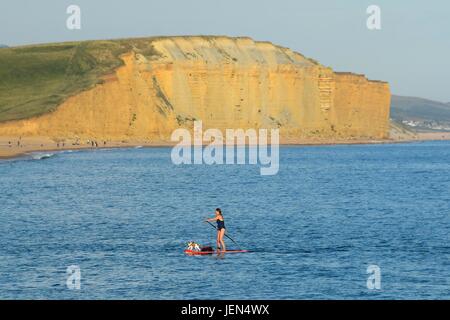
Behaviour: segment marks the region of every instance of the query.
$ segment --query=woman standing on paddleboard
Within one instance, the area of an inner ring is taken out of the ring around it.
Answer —
[[[219,252],[219,248],[224,252],[226,251],[226,247],[223,238],[225,234],[226,230],[224,222],[224,218],[222,212],[220,208],[216,208],[215,215],[217,215],[213,218],[212,218],[205,220],[211,222],[216,221],[217,223],[217,249]]]

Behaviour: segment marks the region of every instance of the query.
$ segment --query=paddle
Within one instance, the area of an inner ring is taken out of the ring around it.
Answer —
[[[241,249],[240,245],[229,236],[226,234],[224,234],[226,237],[230,239],[233,243],[237,245],[240,250],[241,250]],[[206,221],[207,223],[213,227],[213,228],[217,230],[217,229],[211,222],[207,221]]]

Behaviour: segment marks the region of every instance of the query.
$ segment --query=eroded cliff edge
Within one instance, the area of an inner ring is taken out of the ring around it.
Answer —
[[[376,139],[388,138],[390,91],[387,82],[371,81],[362,76],[349,73],[336,73],[331,69],[288,49],[265,42],[256,42],[249,38],[207,37],[168,37],[148,39],[158,54],[150,57],[132,49],[120,56],[124,64],[103,79],[102,83],[67,99],[52,112],[29,119],[0,123],[0,136],[44,136],[56,139],[83,139],[118,140],[135,139],[168,141],[173,130],[180,127],[191,128],[193,120],[203,120],[203,128],[280,128],[281,137],[285,139],[355,139],[359,138]]]

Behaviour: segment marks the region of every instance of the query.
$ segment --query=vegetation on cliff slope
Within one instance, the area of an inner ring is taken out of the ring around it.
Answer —
[[[6,48],[0,50],[0,122],[30,118],[52,111],[67,98],[100,83],[103,76],[111,72],[122,64],[120,55],[132,50],[149,58],[156,55],[150,39],[141,39],[73,42],[20,47]]]

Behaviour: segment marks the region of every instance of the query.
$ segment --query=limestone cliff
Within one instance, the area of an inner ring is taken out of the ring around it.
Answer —
[[[121,56],[124,64],[104,78],[103,82],[90,89],[68,98],[51,113],[25,120],[0,123],[0,136],[45,136],[53,138],[90,138],[110,140],[132,139],[169,140],[171,132],[180,126],[190,128],[193,120],[202,120],[204,128],[280,128],[281,137],[302,138],[384,138],[388,135],[390,96],[388,83],[367,80],[364,76],[347,73],[336,73],[331,69],[288,49],[265,42],[256,42],[249,38],[207,37],[168,37],[149,39],[159,55],[149,57],[132,50]]]

